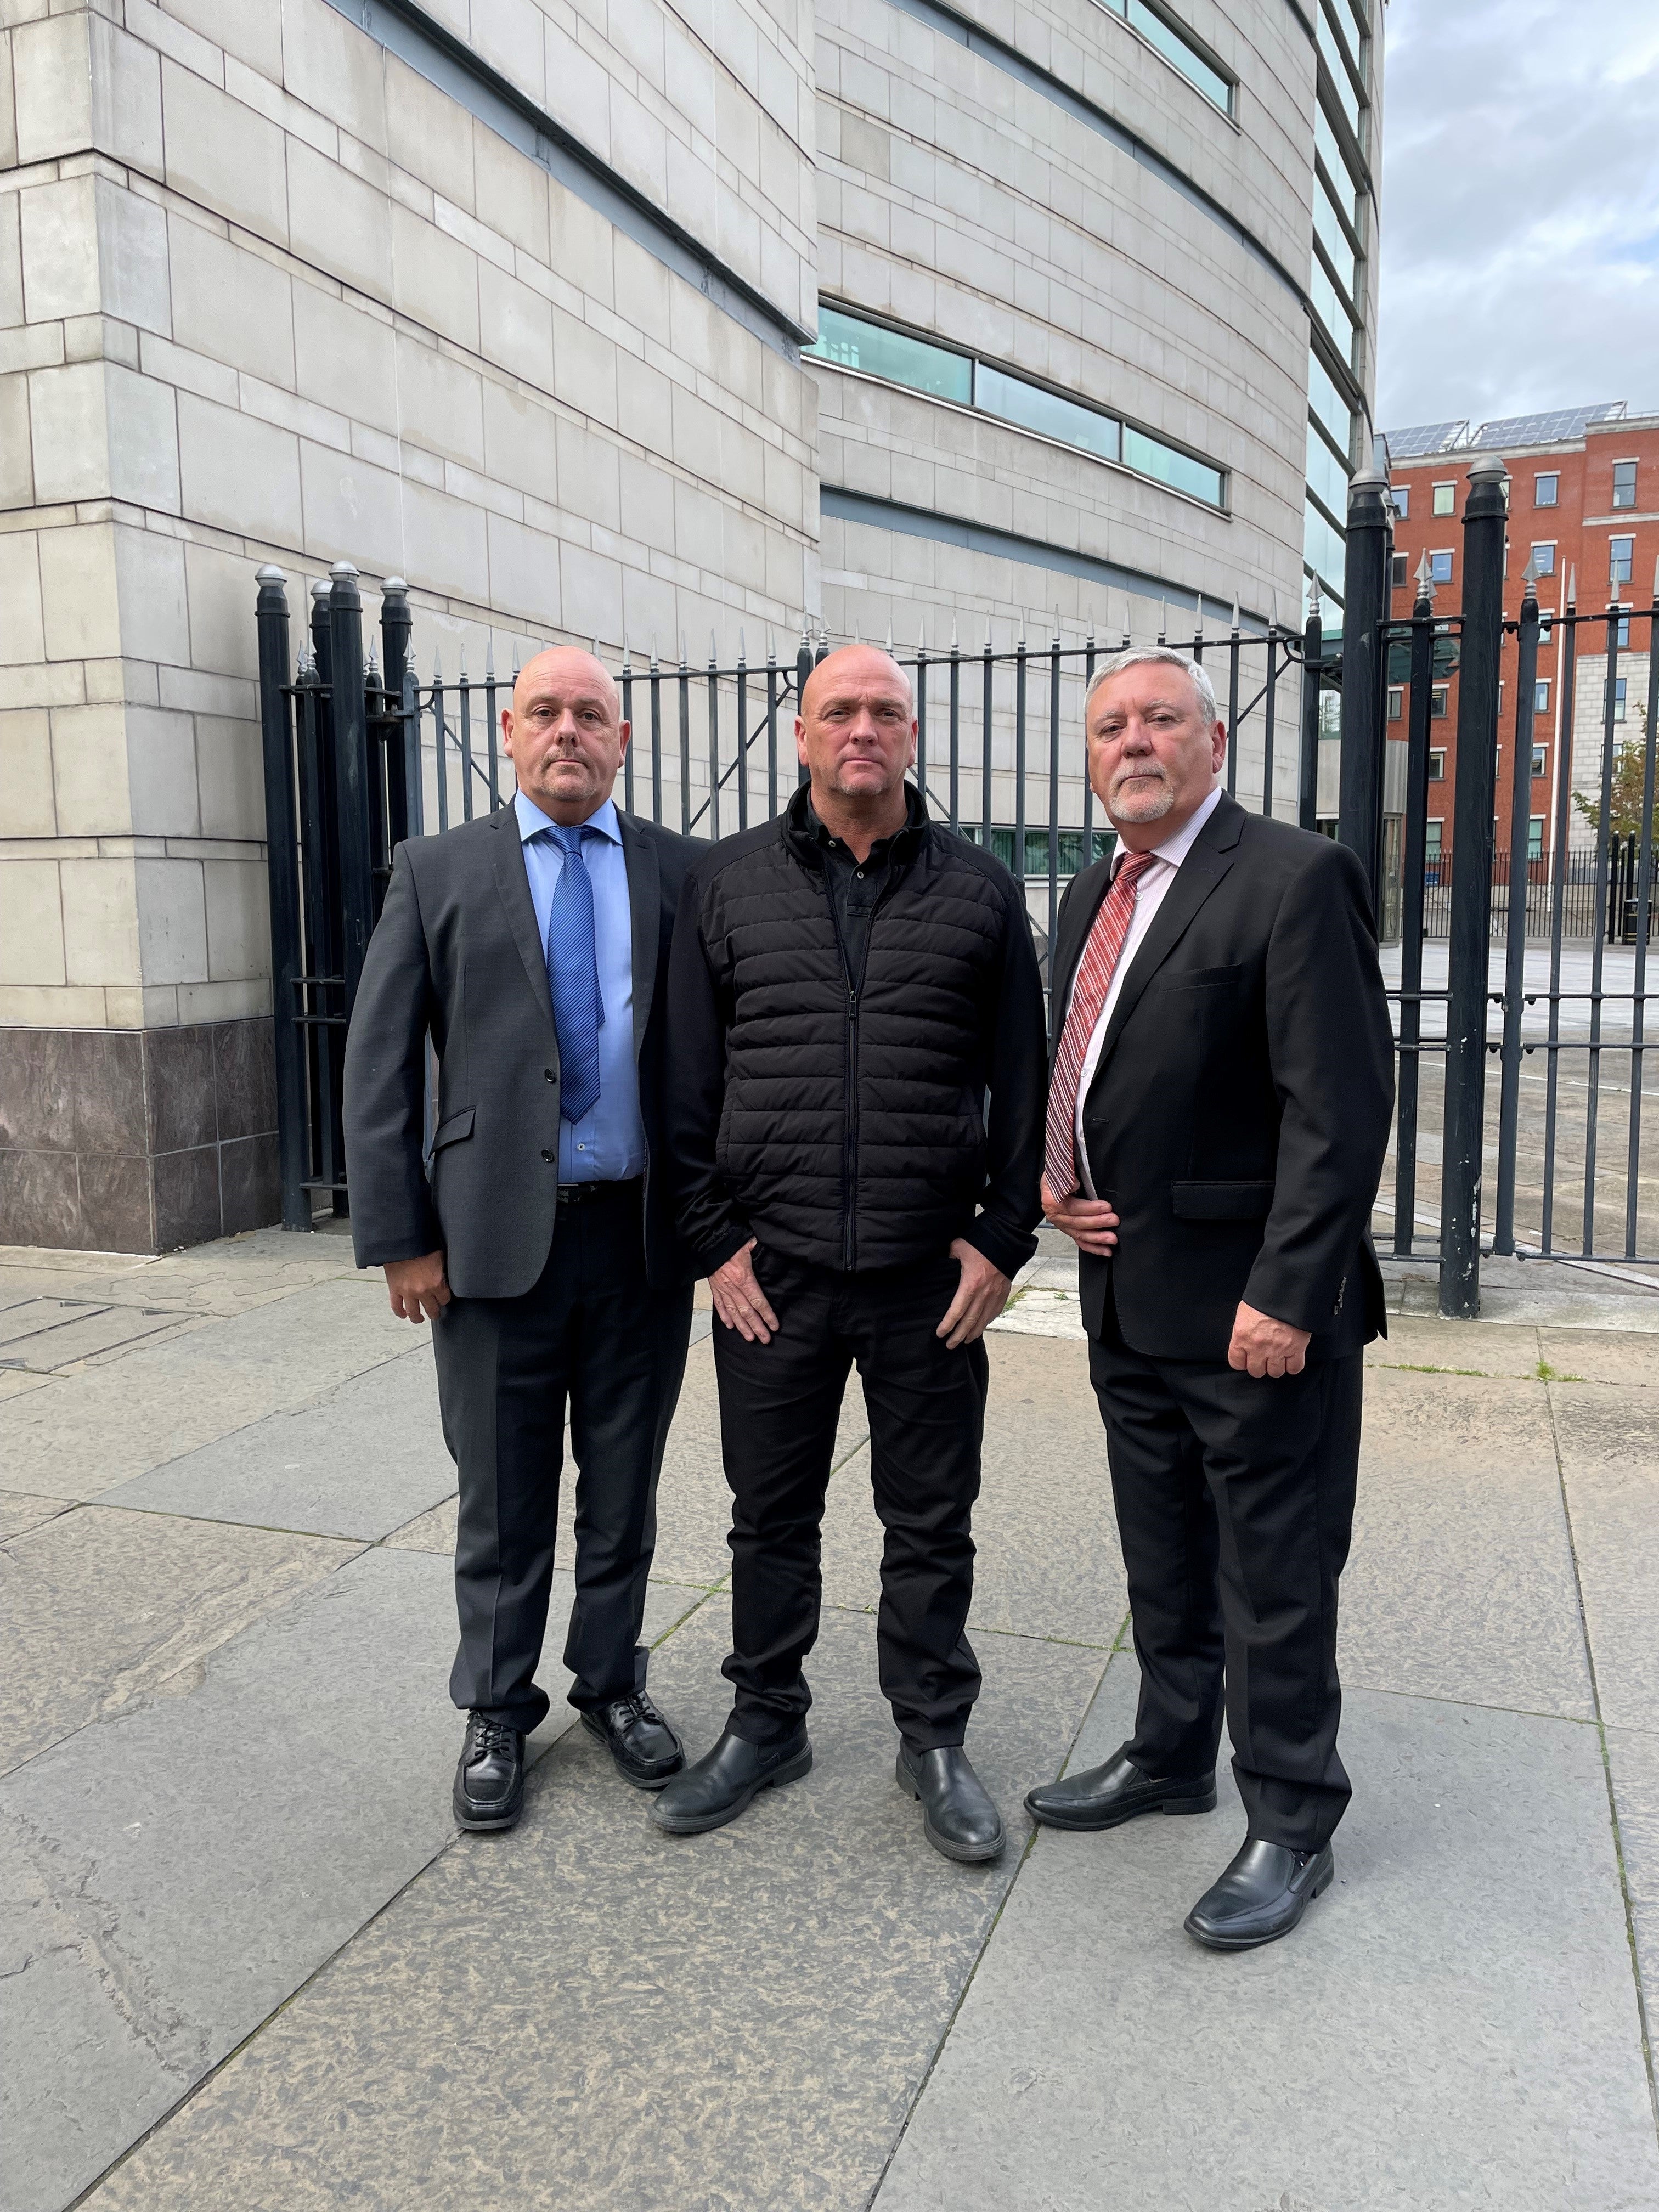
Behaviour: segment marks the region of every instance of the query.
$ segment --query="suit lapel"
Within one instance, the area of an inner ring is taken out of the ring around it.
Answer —
[[[1097,1072],[1103,1066],[1146,988],[1209,896],[1231,870],[1244,818],[1243,809],[1224,794],[1180,866],[1126,975],[1102,1044]]]
[[[624,856],[630,909],[632,957],[632,995],[635,1055],[636,1062],[641,1051],[653,1001],[660,939],[660,887],[659,862],[655,842],[620,809],[617,810]]]
[[[491,852],[493,871],[512,934],[532,988],[533,995],[544,1017],[556,1056],[550,993],[545,955],[540,938],[522,851],[518,816],[510,804],[495,816],[496,832]]]

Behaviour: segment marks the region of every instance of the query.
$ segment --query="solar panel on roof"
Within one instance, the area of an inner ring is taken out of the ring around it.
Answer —
[[[1453,421],[1384,433],[1391,458],[1395,460],[1434,454],[1460,442],[1468,427],[1467,417]]]
[[[1512,418],[1494,419],[1480,425],[1471,442],[1476,447],[1489,448],[1547,444],[1581,436],[1589,423],[1622,419],[1626,410],[1626,402],[1620,401],[1550,410]]]

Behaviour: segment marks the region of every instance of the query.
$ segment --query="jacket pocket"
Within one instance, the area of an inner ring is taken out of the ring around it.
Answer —
[[[1172,1210],[1177,1218],[1192,1220],[1224,1221],[1265,1220],[1271,1210],[1275,1186],[1272,1182],[1182,1181],[1171,1185]]]
[[[432,1150],[434,1154],[440,1150],[459,1140],[471,1137],[476,1109],[470,1107],[451,1115],[437,1126],[432,1141]]]
[[[1237,963],[1178,973],[1167,977],[1166,988],[1170,991],[1218,986],[1237,982],[1243,977],[1243,967]]]

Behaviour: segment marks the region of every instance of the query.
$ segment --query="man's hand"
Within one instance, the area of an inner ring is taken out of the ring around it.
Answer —
[[[1303,1372],[1310,1333],[1279,1322],[1241,1302],[1237,1307],[1228,1355],[1229,1366],[1258,1378],[1276,1378]]]
[[[419,1326],[428,1317],[435,1321],[452,1297],[446,1277],[444,1253],[436,1250],[422,1257],[387,1263],[384,1271],[392,1311],[398,1316]]]
[[[751,1255],[757,1240],[752,1238],[708,1278],[716,1313],[724,1325],[735,1329],[747,1341],[767,1344],[781,1325],[756,1277]]]
[[[989,1323],[1002,1312],[1012,1291],[1012,1281],[968,1240],[957,1238],[950,1245],[950,1254],[960,1263],[961,1275],[957,1290],[936,1332],[951,1350],[980,1340]]]
[[[1119,1218],[1108,1202],[1087,1198],[1079,1191],[1065,1197],[1057,1197],[1044,1179],[1042,1186],[1043,1210],[1048,1222],[1073,1239],[1081,1251],[1098,1256],[1109,1256],[1115,1247]]]

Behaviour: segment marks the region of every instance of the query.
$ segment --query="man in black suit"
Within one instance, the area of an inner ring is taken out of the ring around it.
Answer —
[[[1051,1016],[1054,1053],[1043,1190],[1048,1218],[1075,1240],[1092,1379],[1103,1412],[1142,1680],[1134,1734],[1106,1765],[1033,1790],[1026,1803],[1040,1823],[1103,1830],[1142,1813],[1210,1810],[1224,1699],[1248,1826],[1245,1845],[1186,1919],[1188,1933],[1215,1949],[1246,1949],[1287,1933],[1333,1877],[1331,1839],[1351,1793],[1338,1752],[1337,1585],[1351,1540],[1360,1428],[1363,1345],[1385,1329],[1382,1285],[1367,1228],[1386,1147],[1393,1094],[1392,1039],[1364,876],[1352,854],[1328,840],[1245,811],[1218,787],[1227,737],[1203,669],[1165,648],[1117,653],[1097,674],[1085,707],[1089,775],[1121,843],[1070,885],[1056,934]]]
[[[459,1503],[455,1573],[460,1637],[450,1692],[469,1717],[453,1797],[465,1829],[510,1828],[522,1809],[524,1741],[550,1708],[535,1680],[549,1607],[567,1402],[577,1469],[575,1595],[563,1659],[575,1677],[569,1698],[630,1784],[654,1790],[684,1764],[681,1743],[647,1695],[641,1629],[662,1453],[683,1377],[691,1316],[690,1262],[676,1235],[661,1173],[665,967],[692,842],[620,812],[611,794],[629,733],[611,678],[590,653],[559,647],[534,657],[520,674],[501,727],[520,786],[513,805],[396,850],[383,913],[369,945],[347,1043],[344,1113],[354,1240],[359,1266],[383,1265],[393,1311],[416,1323],[432,1319],[446,1442],[458,1462]],[[429,1170],[423,1152],[423,1065],[428,1034],[439,1062]]]

